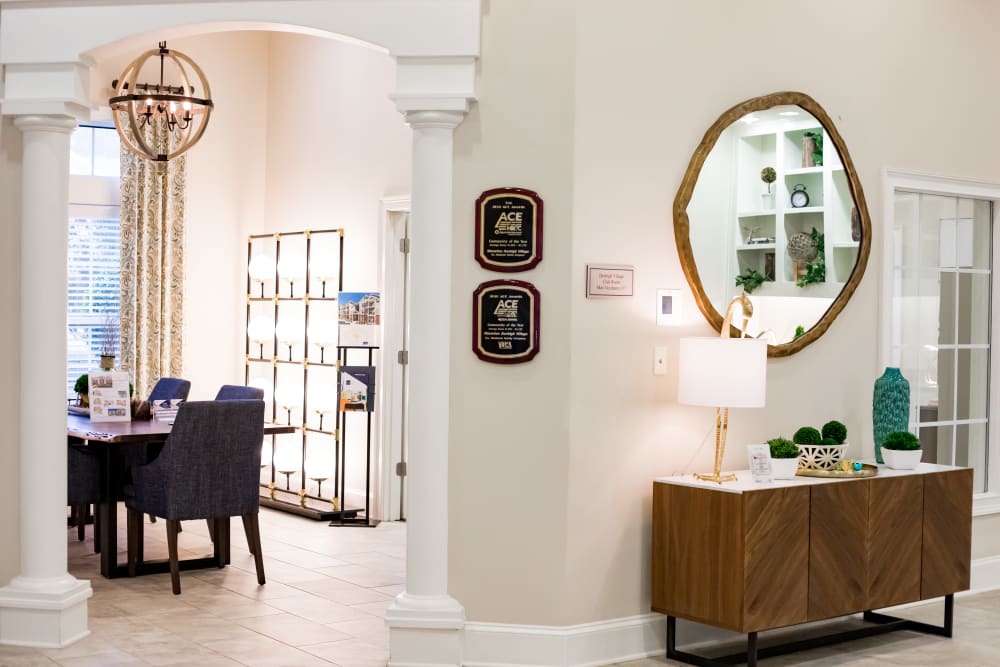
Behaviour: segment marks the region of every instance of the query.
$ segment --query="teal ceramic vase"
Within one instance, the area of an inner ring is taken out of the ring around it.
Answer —
[[[882,376],[875,381],[873,399],[873,424],[875,451],[877,463],[884,463],[881,450],[881,446],[887,435],[894,432],[908,430],[908,424],[910,405],[910,390],[909,383],[901,373],[899,368],[887,367]]]

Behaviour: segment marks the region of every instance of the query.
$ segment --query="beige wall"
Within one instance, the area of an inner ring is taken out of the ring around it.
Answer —
[[[576,287],[569,276],[584,269],[570,264],[574,219],[572,188],[574,107],[572,0],[540,2],[506,1],[488,3],[483,21],[482,68],[477,90],[479,100],[456,133],[452,313],[449,569],[450,593],[465,605],[469,619],[520,623],[560,622],[565,583],[567,505],[570,416],[568,384],[571,358],[571,290]],[[483,190],[500,186],[519,186],[537,191],[544,200],[544,258],[538,267],[526,274],[504,275],[483,270],[474,260],[474,201]],[[509,366],[481,363],[471,352],[472,293],[478,283],[504,277],[531,281],[541,291],[541,351],[531,363]]]
[[[0,236],[3,240],[0,244],[0,306],[6,314],[0,321],[0,349],[7,352],[0,356],[0,377],[5,378],[0,384],[0,422],[6,425],[7,437],[0,438],[0,458],[4,463],[0,477],[0,525],[8,530],[8,539],[0,540],[0,583],[5,583],[19,571],[19,540],[10,539],[11,533],[16,536],[19,523],[19,430],[20,339],[19,321],[20,303],[20,213],[21,133],[14,127],[12,117],[2,117],[0,124]]]
[[[516,277],[534,281],[542,291],[542,353],[528,365],[503,368],[478,362],[464,344],[453,350],[451,583],[471,620],[563,625],[648,612],[650,501],[652,477],[711,468],[712,411],[676,404],[676,353],[680,336],[712,334],[688,296],[682,325],[667,329],[654,325],[655,289],[686,288],[674,245],[670,207],[692,152],[710,124],[735,102],[779,90],[803,90],[823,105],[844,137],[864,186],[875,229],[873,256],[857,293],[824,337],[796,356],[770,361],[766,409],[732,411],[727,466],[745,465],[743,445],[836,417],[850,428],[851,454],[871,452],[871,384],[879,374],[877,319],[883,166],[1000,181],[1000,164],[991,158],[999,140],[988,132],[998,97],[983,82],[984,64],[997,62],[1000,50],[988,37],[1000,8],[983,2],[846,2],[835,12],[786,0],[760,6],[718,1],[697,3],[593,0],[571,3],[523,2],[489,3],[483,22],[483,62],[479,83],[480,103],[457,134],[455,340],[468,339],[468,294],[487,275],[472,264],[471,204],[481,189],[507,184],[538,188],[546,202],[545,259],[536,270]],[[629,300],[585,300],[583,267],[590,261],[635,265],[637,294]],[[984,532],[988,519],[976,519],[976,557],[1000,553],[1000,544]],[[653,345],[668,346],[668,375],[652,376]],[[509,431],[493,424],[498,408],[517,417],[517,428]],[[789,29],[789,15],[809,30]]]

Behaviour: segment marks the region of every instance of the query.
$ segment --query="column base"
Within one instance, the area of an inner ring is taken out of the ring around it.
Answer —
[[[440,667],[461,665],[462,643],[462,633],[465,622],[464,608],[450,596],[420,596],[404,592],[397,596],[386,612],[386,624],[390,629],[390,667]]]
[[[4,644],[45,648],[57,648],[64,647],[88,635],[87,601],[92,595],[90,581],[79,580],[67,574],[61,577],[43,578],[15,577],[8,585],[0,588],[0,644]]]

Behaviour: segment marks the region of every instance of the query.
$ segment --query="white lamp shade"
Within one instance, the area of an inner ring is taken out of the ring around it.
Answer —
[[[678,401],[683,404],[716,407],[739,408],[755,408],[765,406],[766,388],[767,346],[763,340],[740,338],[707,337],[703,338],[681,338],[678,361]]]
[[[274,466],[276,470],[282,473],[292,473],[298,471],[300,467],[301,457],[301,451],[298,446],[291,444],[286,444],[277,448],[274,455]]]
[[[326,451],[315,451],[309,453],[305,461],[305,467],[307,475],[310,479],[317,480],[323,480],[331,478],[333,475],[334,463],[332,455]]]
[[[330,323],[322,321],[310,324],[308,331],[310,342],[323,347],[327,347],[338,343],[338,328]]]
[[[306,264],[303,256],[295,253],[290,253],[282,255],[277,264],[278,273],[281,279],[288,281],[299,281],[304,279],[306,274]]]
[[[303,339],[303,332],[302,323],[299,321],[282,319],[278,322],[274,330],[276,336],[281,343],[290,344],[301,342]]]
[[[327,392],[319,393],[316,396],[310,395],[309,406],[314,412],[325,415],[336,411],[336,394],[332,390]]]
[[[275,261],[273,257],[261,254],[253,257],[250,261],[248,267],[248,273],[252,279],[261,282],[274,278],[275,274]]]
[[[330,252],[324,251],[316,251],[311,254],[310,263],[310,271],[313,278],[323,281],[328,281],[337,277],[339,270],[338,262]]]
[[[301,406],[302,398],[301,389],[284,386],[274,390],[274,399],[276,404],[280,407],[285,409],[289,409]]]
[[[275,330],[273,321],[270,317],[260,316],[250,320],[247,327],[247,334],[250,340],[256,343],[263,343],[270,342],[274,335]]]

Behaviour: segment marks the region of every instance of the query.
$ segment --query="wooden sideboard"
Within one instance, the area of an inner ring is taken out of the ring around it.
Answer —
[[[755,648],[756,632],[946,595],[946,634],[950,634],[951,594],[969,588],[970,577],[973,470],[922,463],[915,471],[895,471],[882,466],[875,477],[858,479],[797,478],[768,484],[753,484],[747,471],[738,473],[738,481],[720,485],[687,476],[655,480],[653,502],[651,596],[652,610],[668,615],[668,648],[672,648],[675,617],[748,634],[750,648]],[[869,621],[890,618],[869,612]]]

